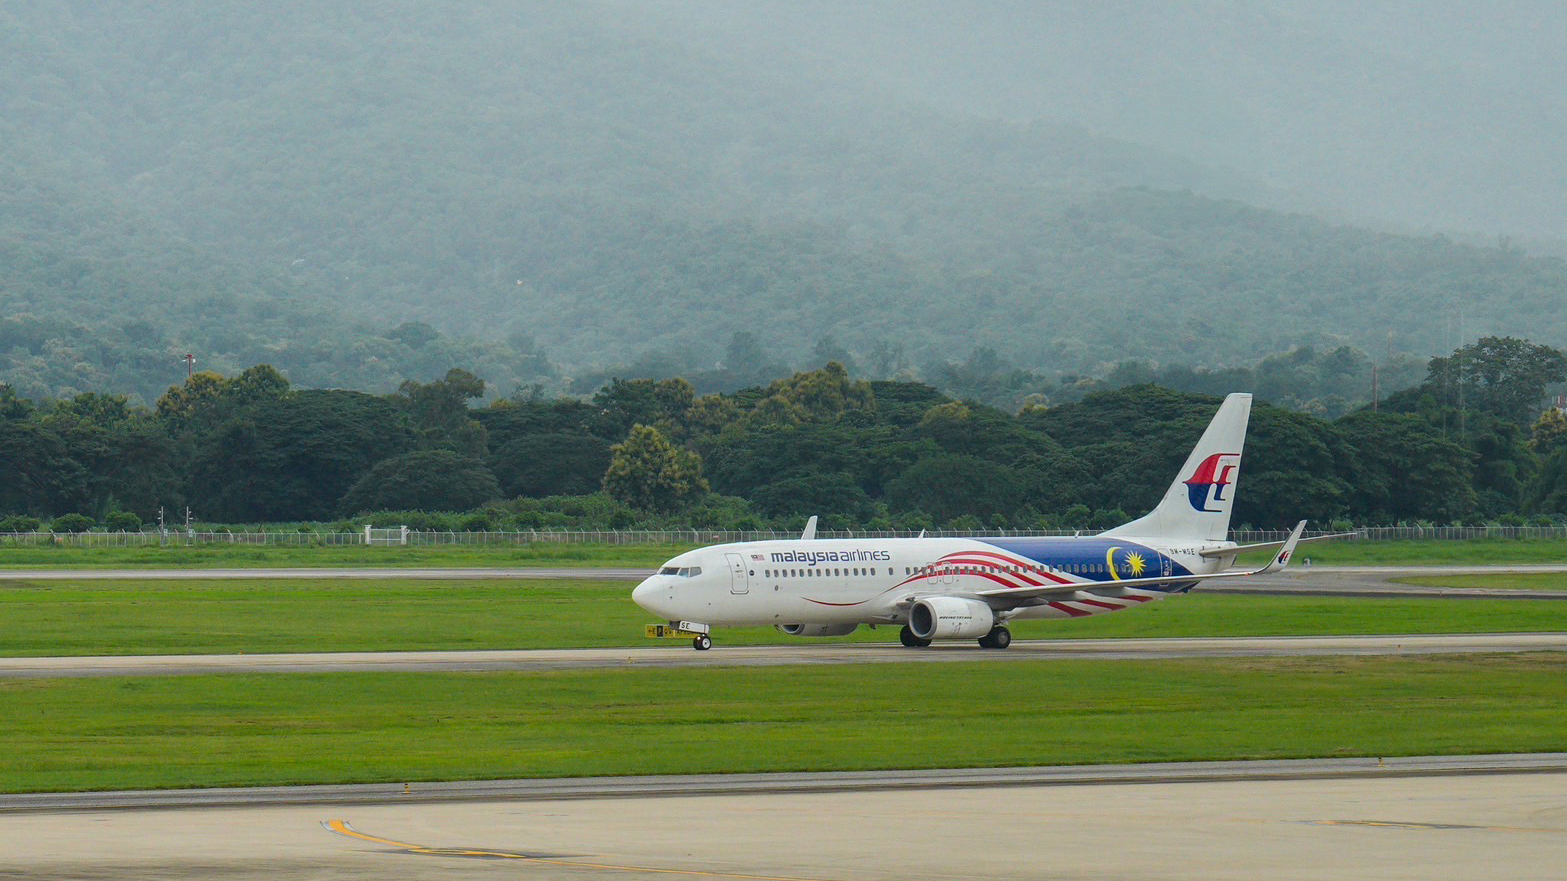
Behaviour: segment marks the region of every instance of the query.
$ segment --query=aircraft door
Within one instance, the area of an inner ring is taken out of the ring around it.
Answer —
[[[749,590],[749,576],[745,561],[739,553],[727,553],[726,557],[731,575],[731,593],[736,594],[747,594]]]

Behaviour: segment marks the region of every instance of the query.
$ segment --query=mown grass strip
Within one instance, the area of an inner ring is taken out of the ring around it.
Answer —
[[[1301,545],[1293,565],[1298,565],[1309,558],[1313,564],[1336,565],[1482,565],[1536,563],[1567,563],[1567,539],[1499,538],[1480,538],[1457,540],[1400,540],[1372,541],[1353,539],[1338,539]],[[1242,555],[1242,562],[1262,563],[1268,554]]]
[[[71,547],[63,545],[21,545],[0,547],[0,568],[159,568],[168,567],[219,568],[408,567],[637,567],[650,569],[695,545],[550,543],[507,545],[372,547],[362,545],[296,546],[262,546],[207,544],[184,546],[176,541],[166,547]]]
[[[638,774],[997,766],[1078,763],[1550,751],[1567,749],[1567,655],[1105,662],[1096,661],[592,671],[565,673],[375,674],[0,681],[5,749],[0,755],[0,789],[6,792]]]
[[[0,566],[9,568],[234,567],[457,567],[584,566],[652,568],[697,543],[617,545],[613,544],[543,543],[522,545],[374,547],[359,545],[303,547],[265,547],[213,544],[183,546],[176,542],[167,547],[125,548],[84,548],[52,546],[0,546]],[[1543,563],[1567,562],[1567,539],[1494,539],[1365,541],[1335,540],[1304,545],[1299,556],[1320,564],[1347,565],[1405,565]],[[1268,555],[1253,554],[1242,559],[1261,563]]]
[[[1398,583],[1423,586],[1490,589],[1497,590],[1531,590],[1554,591],[1567,590],[1567,573],[1500,573],[1479,575],[1447,575],[1417,576],[1394,579]]]
[[[632,646],[648,645],[641,631],[653,619],[630,601],[630,583],[540,580],[418,581],[248,579],[203,581],[0,582],[0,656],[24,656],[500,649]],[[1567,603],[1545,600],[1364,599],[1219,595],[1198,593],[1124,612],[1071,621],[1019,621],[1013,629],[1018,639],[1567,631]],[[717,639],[731,645],[812,643],[768,628],[719,628]],[[896,629],[862,630],[830,641],[896,641]]]

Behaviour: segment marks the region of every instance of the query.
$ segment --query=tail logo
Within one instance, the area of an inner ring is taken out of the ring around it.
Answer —
[[[1194,474],[1183,482],[1187,487],[1190,503],[1196,511],[1210,513],[1223,513],[1223,508],[1218,506],[1232,501],[1229,489],[1235,482],[1234,476],[1239,467],[1240,453],[1217,453],[1207,457],[1197,467]]]

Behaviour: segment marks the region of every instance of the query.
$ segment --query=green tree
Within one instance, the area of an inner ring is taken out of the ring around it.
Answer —
[[[221,406],[228,383],[221,374],[211,371],[202,371],[192,374],[182,385],[170,387],[156,403],[156,414],[164,422],[171,434],[187,433],[210,427],[222,417]]]
[[[46,517],[83,507],[87,494],[87,472],[75,458],[57,433],[31,419],[0,419],[0,474],[0,512]]]
[[[794,476],[775,481],[756,488],[750,497],[755,509],[769,517],[783,518],[816,514],[825,518],[837,518],[848,524],[863,523],[875,514],[875,505],[850,473],[832,473]]]
[[[611,448],[612,459],[602,481],[603,488],[612,498],[643,510],[668,511],[687,505],[709,490],[709,484],[702,474],[702,459],[697,453],[676,447],[655,427],[635,424],[625,440]]]
[[[159,421],[146,409],[130,407],[125,396],[85,393],[68,400],[57,402],[43,415],[42,422],[60,436],[74,459],[83,466],[86,496],[85,509],[100,517],[118,506],[147,519],[155,516],[160,505],[176,505],[182,499],[175,444]]]
[[[1423,519],[1445,522],[1468,516],[1475,506],[1472,455],[1463,447],[1441,437],[1440,433],[1419,417],[1381,412],[1361,411],[1344,416],[1334,424],[1353,453],[1343,459],[1347,481],[1346,514],[1359,523],[1383,523]]]
[[[1531,425],[1539,413],[1548,385],[1567,380],[1567,355],[1555,348],[1511,337],[1488,336],[1458,349],[1451,356],[1431,359],[1424,385],[1439,401],[1450,407],[1477,410],[1520,425]]]
[[[987,523],[998,513],[1011,517],[1022,505],[1024,480],[1011,468],[971,456],[941,454],[919,460],[887,487],[886,499],[889,509],[896,511],[923,511],[942,524],[970,514]]]
[[[415,435],[406,415],[384,397],[338,390],[306,390],[250,409],[228,422],[201,443],[191,465],[190,504],[205,517],[236,522],[258,522],[326,519],[338,512],[340,499],[376,462],[405,453],[415,446]]]
[[[468,401],[484,397],[485,382],[468,371],[452,367],[442,379],[426,383],[407,380],[402,383],[393,399],[408,416],[417,433],[418,444],[421,449],[449,449],[477,458],[484,458],[488,453],[488,439],[486,429],[470,413]]]
[[[1567,446],[1567,416],[1554,406],[1545,410],[1533,426],[1529,443],[1530,448],[1543,457],[1548,456],[1556,450]]]
[[[753,410],[749,420],[753,425],[788,425],[809,422],[833,422],[854,411],[874,411],[876,405],[874,394],[868,382],[851,380],[844,366],[836,362],[831,362],[819,370],[797,373],[786,379],[776,381],[767,388]]]
[[[615,437],[624,437],[634,425],[658,426],[666,436],[684,431],[688,412],[695,399],[694,387],[684,379],[636,379],[628,380],[616,378],[594,395],[593,403],[600,408],[606,421],[615,428]]]
[[[488,461],[504,495],[538,497],[557,495],[577,495],[596,492],[611,461],[610,442],[593,435],[573,432],[550,432],[515,436],[495,450]]]
[[[501,491],[495,477],[482,461],[451,450],[437,449],[414,451],[378,462],[354,484],[343,498],[341,508],[345,516],[377,510],[467,511],[500,497]]]

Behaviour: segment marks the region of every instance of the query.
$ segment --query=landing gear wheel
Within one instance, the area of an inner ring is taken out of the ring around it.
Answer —
[[[900,643],[906,647],[927,647],[931,644],[931,640],[922,638],[915,636],[909,626],[905,625],[900,629],[899,635]]]
[[[978,642],[981,647],[997,649],[1005,649],[1010,645],[1011,637],[1009,629],[1003,626],[997,625],[984,637],[980,638]]]
[[[693,640],[693,648],[699,651],[705,651],[710,649],[713,643],[709,635],[705,634],[697,635]]]

